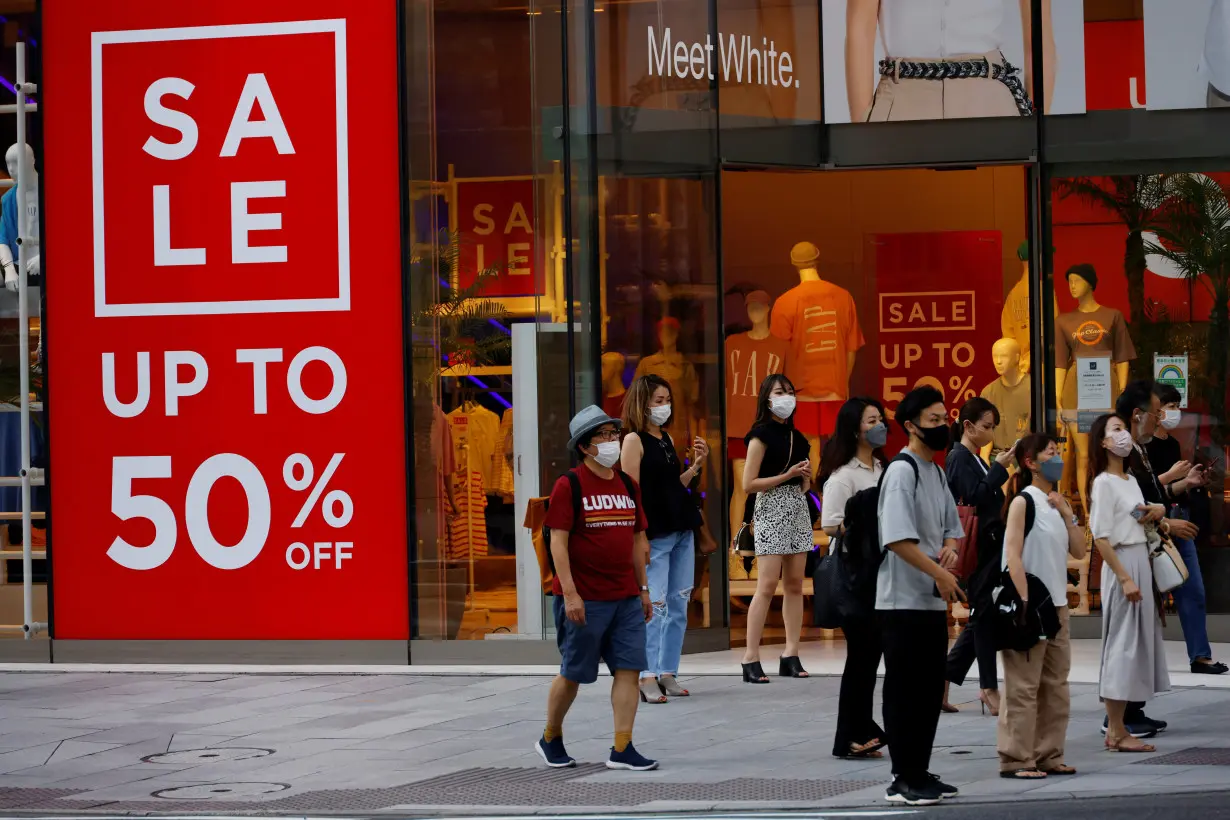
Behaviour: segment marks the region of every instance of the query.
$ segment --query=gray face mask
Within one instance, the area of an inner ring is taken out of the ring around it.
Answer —
[[[881,422],[866,431],[865,436],[866,441],[872,448],[879,448],[886,445],[888,437],[888,429],[886,425]]]

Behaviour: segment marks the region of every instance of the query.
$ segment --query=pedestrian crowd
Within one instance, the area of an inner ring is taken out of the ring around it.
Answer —
[[[795,391],[789,379],[777,373],[761,384],[741,482],[751,510],[735,541],[758,558],[757,588],[748,610],[742,681],[769,685],[760,647],[770,606],[780,590],[786,641],[776,669],[781,677],[807,678],[800,656],[804,578],[812,567],[817,618],[841,629],[847,645],[832,754],[844,759],[891,757],[893,780],[885,795],[888,802],[930,806],[959,793],[929,769],[940,713],[958,711],[948,700],[949,684],[961,685],[977,662],[980,706],[997,718],[999,772],[1003,778],[1029,780],[1077,774],[1064,757],[1070,706],[1069,561],[1096,549],[1101,563],[1102,646],[1099,694],[1105,705],[1104,746],[1109,753],[1147,753],[1166,723],[1144,714],[1144,703],[1170,686],[1162,637],[1165,597],[1173,594],[1193,673],[1223,674],[1228,668],[1212,659],[1188,496],[1208,481],[1202,468],[1184,460],[1170,432],[1180,423],[1180,396],[1169,386],[1141,380],[1125,386],[1114,411],[1095,420],[1090,433],[1089,511],[1083,524],[1059,488],[1065,471],[1059,440],[1037,432],[987,461],[1000,410],[984,398],[969,399],[952,424],[940,391],[923,385],[904,396],[891,418],[909,440],[896,456],[886,456],[891,420],[876,399],[853,398],[843,404],[816,466],[806,437],[794,427]],[[710,452],[701,436],[679,449],[668,431],[673,417],[671,384],[651,374],[632,383],[619,420],[591,405],[571,419],[569,447],[582,463],[555,482],[544,519],[553,574],[553,606],[562,666],[548,696],[546,727],[534,748],[550,768],[575,767],[564,745],[564,719],[582,684],[594,683],[603,662],[611,672],[614,737],[608,768],[641,771],[659,767],[631,743],[638,704],[663,704],[692,694],[677,681],[699,544],[707,533],[694,488]],[[970,611],[964,629],[949,649],[949,606],[961,602]],[[874,719],[874,690],[881,659],[884,666],[882,725]],[[810,564],[816,528],[830,536],[827,556]]]

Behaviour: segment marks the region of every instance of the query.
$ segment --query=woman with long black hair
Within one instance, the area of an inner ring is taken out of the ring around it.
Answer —
[[[945,464],[950,489],[957,504],[974,507],[978,518],[976,570],[968,581],[970,616],[966,626],[951,649],[948,657],[944,699],[940,707],[945,712],[960,711],[947,700],[949,684],[962,685],[975,659],[979,668],[980,703],[996,717],[1000,709],[995,646],[991,619],[981,617],[991,606],[990,592],[999,573],[1004,528],[1002,514],[1005,498],[1003,488],[1009,477],[1007,468],[1014,456],[1011,450],[1001,453],[990,465],[981,458],[980,451],[992,442],[994,431],[1000,421],[999,410],[987,399],[975,396],[964,404],[952,429],[953,444],[948,454]]]
[[[822,454],[819,484],[823,487],[821,526],[832,539],[842,531],[846,504],[853,495],[877,485],[886,463],[882,448],[887,442],[888,431],[882,405],[872,398],[851,398],[838,411],[834,433],[826,443]],[[842,677],[833,755],[842,758],[881,758],[884,732],[873,718],[873,701],[877,672],[882,654],[879,631],[871,618],[864,621],[843,623],[842,628],[847,647],[846,660]]]
[[[783,374],[771,374],[761,383],[757,403],[757,417],[746,439],[748,450],[742,481],[746,495],[756,494],[752,522],[758,577],[757,588],[748,611],[746,645],[742,666],[744,682],[756,684],[770,683],[760,663],[760,643],[769,608],[776,594],[779,578],[783,588],[783,616],[787,643],[778,667],[782,677],[808,677],[798,656],[803,614],[803,586],[807,553],[813,549],[812,527],[805,494],[810,488],[812,473],[807,439],[793,424],[796,402],[794,386]]]

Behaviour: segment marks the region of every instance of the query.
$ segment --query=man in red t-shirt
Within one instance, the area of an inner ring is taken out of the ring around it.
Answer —
[[[615,737],[607,768],[640,771],[657,769],[658,763],[639,754],[630,742],[639,699],[638,678],[646,666],[646,624],[652,614],[646,574],[649,547],[638,485],[615,468],[620,452],[620,422],[593,405],[581,410],[570,424],[570,446],[584,461],[574,472],[580,497],[574,497],[572,478],[563,475],[551,492],[545,524],[550,531],[550,548],[555,567],[554,612],[562,667],[549,693],[546,729],[534,748],[552,769],[577,765],[564,749],[562,725],[581,685],[597,681],[599,660],[604,661],[613,676],[612,695]]]

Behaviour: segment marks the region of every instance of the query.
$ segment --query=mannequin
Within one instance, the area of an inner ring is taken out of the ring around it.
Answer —
[[[761,289],[750,293],[744,299],[751,327],[750,331],[727,338],[726,421],[727,450],[735,477],[742,477],[746,452],[744,439],[755,419],[759,386],[769,375],[783,372],[788,351],[788,343],[772,335],[770,329],[771,296]],[[732,482],[730,510],[731,534],[736,533],[743,520],[746,500],[740,479]]]
[[[1087,431],[1082,432],[1078,425],[1078,410],[1110,412],[1122,388],[1129,379],[1130,362],[1136,358],[1136,352],[1121,311],[1099,305],[1095,296],[1098,278],[1093,265],[1079,264],[1068,269],[1066,276],[1070,293],[1077,301],[1077,310],[1059,316],[1055,325],[1056,385],[1061,386],[1057,407],[1061,428],[1066,428],[1068,440],[1075,443],[1078,488],[1085,511],[1089,511],[1086,489],[1089,444]],[[1111,387],[1110,407],[1078,407],[1077,371],[1073,366],[1078,360],[1108,355],[1112,363],[1110,377]]]
[[[695,436],[704,434],[700,429],[696,412],[699,401],[699,381],[695,367],[677,348],[680,325],[679,320],[668,316],[658,323],[657,330],[660,347],[659,352],[641,359],[635,372],[634,377],[650,374],[660,376],[671,384],[675,402],[674,419],[671,430],[680,433],[674,437],[682,462],[690,448],[690,443]]]
[[[780,297],[772,312],[772,334],[790,343],[785,372],[796,387],[798,403],[794,424],[809,438],[812,469],[819,469],[822,439],[832,432],[840,405],[850,396],[849,381],[858,351],[864,344],[854,300],[848,291],[821,278],[818,268],[820,250],[812,242],[800,242],[791,249],[791,262],[798,272],[801,283]]]
[[[1021,263],[1021,277],[1008,294],[1001,314],[1001,331],[1004,338],[1014,339],[1020,347],[1020,368],[1022,373],[1029,373],[1031,366],[1030,303],[1029,298],[1029,277],[1030,271],[1029,244],[1027,240],[1017,248],[1017,256]],[[1058,317],[1058,306],[1054,303],[1053,308],[1054,315]]]
[[[626,357],[618,352],[610,351],[602,354],[602,372],[603,394],[602,408],[611,418],[621,418],[622,408],[626,388],[623,382],[623,375],[626,365]]]
[[[0,266],[3,270],[5,287],[15,293],[19,287],[19,277],[15,266],[19,258],[18,247],[18,223],[17,212],[19,196],[24,200],[27,215],[26,226],[28,237],[26,244],[27,274],[38,275],[41,271],[39,243],[39,183],[34,153],[28,144],[24,149],[26,181],[21,192],[15,187],[7,191],[0,200]],[[6,163],[9,176],[16,181],[21,152],[19,146],[15,144],[6,152]]]
[[[992,441],[982,449],[983,460],[991,460],[1000,453],[1013,448],[1018,440],[1027,434],[1030,429],[1031,407],[1031,386],[1020,366],[1022,355],[1020,344],[1013,338],[1002,338],[995,343],[992,350],[992,357],[995,369],[999,377],[982,390],[981,396],[994,404],[1000,413],[1000,423],[995,429]]]

